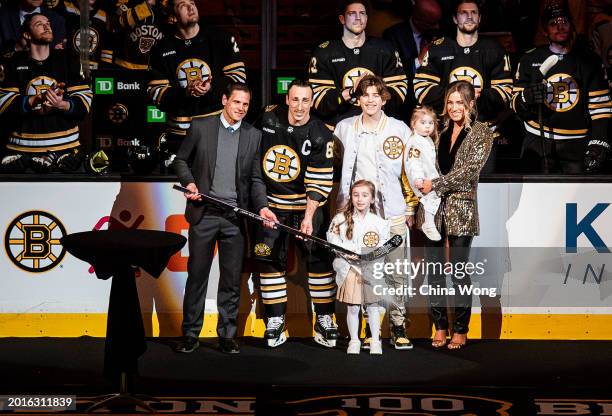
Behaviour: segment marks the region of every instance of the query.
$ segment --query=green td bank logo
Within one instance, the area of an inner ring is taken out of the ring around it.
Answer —
[[[114,94],[114,78],[95,78],[95,94],[100,95],[107,95]]]
[[[291,83],[295,78],[296,77],[278,77],[277,80],[277,93],[280,94],[286,94],[288,91],[289,86]]]
[[[153,106],[148,106],[147,109],[147,122],[152,123],[166,122],[166,113],[162,111],[160,111],[157,107]]]

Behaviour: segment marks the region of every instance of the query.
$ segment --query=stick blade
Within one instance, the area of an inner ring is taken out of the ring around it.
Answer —
[[[360,256],[361,260],[368,261],[372,261],[378,259],[387,255],[398,247],[403,243],[403,238],[399,235],[395,235],[381,246],[374,250],[368,253],[366,253]]]

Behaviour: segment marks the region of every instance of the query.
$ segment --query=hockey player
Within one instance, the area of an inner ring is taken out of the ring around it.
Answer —
[[[267,187],[268,205],[280,222],[299,229],[306,234],[313,235],[324,239],[329,221],[325,217],[326,210],[318,208],[326,202],[333,182],[333,145],[332,134],[321,121],[310,117],[313,95],[312,87],[305,80],[295,80],[290,84],[286,100],[288,108],[283,106],[271,109],[262,116],[262,158],[264,178]],[[267,323],[265,337],[269,347],[277,347],[286,341],[285,318],[287,303],[287,256],[289,235],[274,229],[260,227],[257,231],[254,248],[254,254],[260,265],[260,287]],[[335,346],[338,333],[333,319],[336,290],[335,275],[332,265],[333,257],[329,251],[318,246],[302,242],[300,246],[307,256],[308,286],[316,317],[314,341],[327,347]]]
[[[199,25],[199,15],[194,0],[173,0],[172,14],[176,18],[175,35],[166,37],[154,50],[151,61],[151,78],[148,84],[148,92],[155,105],[161,110],[167,113],[167,137],[170,153],[174,154],[190,126],[192,117],[201,117],[219,113],[221,109],[220,105],[222,92],[230,82],[246,83],[246,69],[239,53],[239,49],[235,38],[221,31]]]
[[[3,85],[0,89],[0,112],[11,125],[11,130],[6,147],[8,153],[2,160],[2,170],[6,172],[22,172],[29,166],[40,172],[45,172],[55,169],[68,172],[76,170],[80,167],[81,161],[78,151],[80,145],[78,122],[84,118],[90,109],[93,93],[80,75],[79,63],[62,50],[50,49],[53,37],[49,19],[41,13],[35,13],[26,17],[23,26],[24,35],[30,50],[17,52],[8,61]]]
[[[154,46],[162,40],[166,21],[166,6],[169,0],[114,0],[116,13],[113,20],[116,37],[114,52],[114,63],[120,67],[131,70],[149,70],[149,60]]]
[[[573,47],[573,29],[567,9],[554,3],[545,9],[542,20],[543,28],[550,45],[536,48],[526,53],[521,59],[517,70],[512,106],[524,121],[524,125],[527,132],[523,145],[523,166],[525,172],[544,172],[545,165],[550,173],[598,173],[605,164],[610,148],[608,137],[608,124],[612,115],[612,103],[609,89],[598,58],[589,51],[583,51]],[[555,55],[559,61],[544,74],[539,70],[548,66],[543,63]],[[538,111],[542,111],[541,123]]]
[[[496,41],[477,37],[481,17],[478,0],[457,0],[453,20],[457,26],[457,39],[441,38],[429,45],[421,66],[414,77],[414,93],[419,104],[428,105],[434,108],[436,112],[441,113],[444,99],[444,93],[447,85],[454,81],[461,80],[472,82],[478,97],[478,108],[486,111],[487,120],[491,120],[502,110],[507,107],[512,95],[512,76],[510,72],[510,58]]]
[[[343,38],[324,42],[316,48],[309,66],[309,80],[314,90],[314,107],[326,122],[334,124],[343,119],[360,113],[355,92],[359,81],[364,75],[373,74],[381,76],[391,92],[392,96],[387,105],[387,111],[394,115],[405,99],[408,89],[407,79],[398,52],[394,50],[390,43],[381,39],[366,36],[369,5],[368,0],[345,0],[339,16],[340,22],[343,26]]]
[[[110,42],[110,34],[107,29],[107,13],[99,7],[100,0],[88,0],[89,6],[89,15],[88,40],[89,56],[88,63],[91,70],[97,69],[102,65],[110,65],[113,61],[113,51]],[[63,4],[63,11],[68,33],[67,42],[67,49],[71,50],[78,59],[81,51],[80,8],[80,1],[76,0],[66,0]]]

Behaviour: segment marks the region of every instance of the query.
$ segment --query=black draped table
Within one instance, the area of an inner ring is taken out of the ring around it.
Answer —
[[[129,396],[127,389],[127,377],[138,373],[138,359],[146,350],[145,335],[135,277],[135,266],[140,267],[154,277],[159,277],[172,255],[180,250],[186,243],[186,237],[174,233],[150,230],[103,230],[76,233],[64,236],[60,241],[66,250],[76,257],[93,265],[97,278],[106,279],[113,277],[109,302],[105,348],[104,373],[106,377],[113,381],[121,380],[121,392],[119,396]]]

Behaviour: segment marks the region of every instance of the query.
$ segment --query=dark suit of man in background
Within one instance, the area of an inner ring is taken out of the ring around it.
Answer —
[[[391,42],[395,48],[399,53],[409,85],[412,85],[415,72],[421,66],[423,57],[426,51],[428,45],[439,33],[439,23],[442,16],[442,12],[437,0],[416,0],[409,18],[407,21],[399,23],[386,29],[383,34],[383,38]],[[416,105],[416,100],[414,94],[408,93],[399,113],[401,119],[409,124],[412,111]]]
[[[61,48],[66,38],[65,19],[59,14],[42,6],[43,0],[19,0],[8,4],[0,10],[0,52],[5,53],[23,49],[26,47],[25,41],[22,36],[21,28],[26,16],[35,12],[42,13],[50,20],[53,35],[52,48]]]
[[[276,217],[267,207],[266,188],[261,176],[260,149],[261,132],[242,120],[246,116],[251,98],[250,90],[244,84],[234,83],[228,86],[222,98],[223,109],[221,114],[194,120],[176,156],[173,166],[181,184],[190,190],[192,194],[185,194],[187,201],[185,216],[190,225],[188,238],[189,244],[188,276],[186,284],[183,305],[183,340],[177,347],[177,352],[190,353],[199,347],[198,337],[202,328],[209,273],[214,256],[214,246],[218,242],[220,275],[217,295],[219,348],[225,353],[239,353],[239,346],[235,341],[240,288],[240,276],[244,257],[245,229],[243,222],[233,211],[203,202],[196,193],[200,192],[244,209],[252,208],[262,216],[276,222]]]

